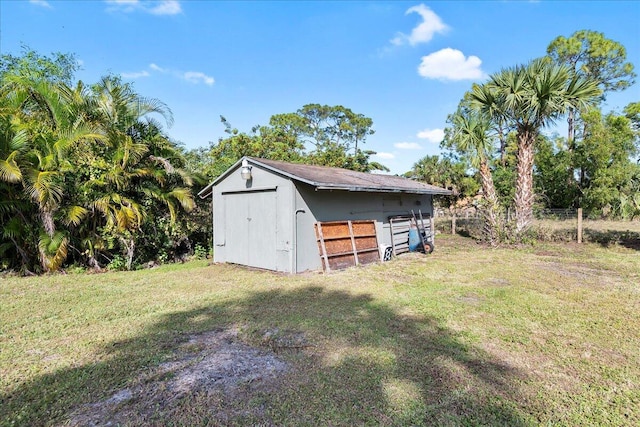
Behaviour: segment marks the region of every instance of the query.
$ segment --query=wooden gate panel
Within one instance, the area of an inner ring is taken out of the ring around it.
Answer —
[[[366,221],[343,221],[319,222],[314,225],[318,244],[319,253],[322,259],[324,271],[329,271],[367,263],[375,262],[380,260],[374,219]]]

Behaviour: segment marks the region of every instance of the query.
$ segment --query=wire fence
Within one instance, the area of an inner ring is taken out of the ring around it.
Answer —
[[[535,220],[555,220],[559,221],[576,220],[578,214],[579,208],[546,209],[534,209],[533,216]],[[444,218],[449,219],[455,216],[457,219],[472,220],[479,220],[483,219],[481,210],[474,208],[470,208],[453,211],[443,208],[436,208],[434,214],[434,218]],[[628,223],[632,224],[638,222],[638,220],[613,218],[592,212],[583,211],[582,216],[585,221],[602,221]],[[515,210],[511,209],[506,209],[503,213],[503,217],[509,221],[515,219]]]
[[[532,238],[541,241],[550,241],[579,242],[586,241],[600,243],[604,245],[613,244],[621,244],[640,249],[640,220],[614,220],[586,214],[580,209],[539,209],[534,211],[534,218],[530,233]],[[476,238],[482,238],[483,218],[481,212],[474,209],[470,209],[454,212],[440,208],[435,211],[435,232],[459,234]],[[515,211],[507,210],[502,214],[507,223],[515,219]]]

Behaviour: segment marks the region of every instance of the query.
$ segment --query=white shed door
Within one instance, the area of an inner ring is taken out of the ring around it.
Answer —
[[[226,261],[234,263],[272,270],[277,270],[276,251],[277,223],[277,191],[271,190],[224,194],[226,248],[227,254]]]

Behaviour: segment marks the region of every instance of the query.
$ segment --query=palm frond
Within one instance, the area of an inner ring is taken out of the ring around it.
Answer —
[[[41,233],[38,245],[40,256],[40,260],[42,265],[45,270],[50,272],[59,270],[67,257],[69,240],[66,233],[58,231],[51,237],[45,233]]]
[[[86,208],[79,206],[68,206],[64,212],[63,223],[68,226],[72,225],[74,226],[78,226],[88,213],[88,211]]]
[[[24,231],[24,224],[19,217],[15,216],[5,223],[2,229],[2,236],[5,238],[11,238],[15,239],[22,235]]]
[[[3,181],[12,183],[16,183],[22,181],[22,172],[15,159],[17,158],[18,152],[14,151],[4,160],[0,159],[0,181]]]
[[[63,196],[63,189],[57,181],[59,173],[55,171],[36,171],[32,176],[30,181],[26,187],[27,192],[31,198],[42,206],[46,204],[55,203],[60,203]]]

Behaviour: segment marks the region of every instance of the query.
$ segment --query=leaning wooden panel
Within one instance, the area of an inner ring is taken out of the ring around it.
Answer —
[[[353,236],[375,236],[376,234],[375,221],[352,221]]]
[[[358,255],[359,260],[360,264],[367,264],[376,262],[380,261],[380,257],[378,248],[377,250],[373,250],[366,252],[359,252]]]
[[[335,269],[341,269],[357,265],[380,261],[375,223],[373,219],[363,221],[343,221],[319,222],[314,225],[318,243],[319,253],[323,262],[323,270],[328,271]]]
[[[378,249],[378,246],[377,239],[374,235],[373,237],[355,237],[355,241],[356,249],[358,252],[362,250],[373,249]]]
[[[330,240],[325,240],[325,245],[328,257],[336,254],[348,252],[353,253],[353,250],[350,237],[346,237],[342,239]]]
[[[349,238],[350,235],[348,221],[341,221],[337,222],[321,222],[323,235],[325,239],[338,238]]]
[[[337,255],[329,258],[329,263],[331,270],[338,270],[347,268],[355,265],[355,258],[354,254],[345,254],[341,255]]]

